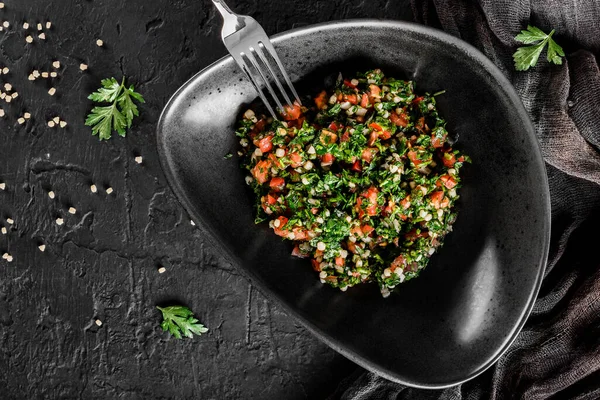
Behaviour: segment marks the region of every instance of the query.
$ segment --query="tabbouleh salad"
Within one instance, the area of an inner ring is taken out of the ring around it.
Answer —
[[[314,99],[314,106],[306,107],[296,103],[284,109],[281,121],[255,114],[252,109],[245,112],[236,133],[242,147],[242,167],[248,171],[246,182],[256,194],[257,213],[256,223],[267,221],[275,234],[295,243],[292,255],[309,259],[321,281],[344,291],[358,283],[377,282],[383,296],[387,297],[398,284],[417,277],[451,229],[456,217],[455,204],[460,183],[459,172],[469,158],[450,146],[444,120],[439,116],[434,95],[416,95],[414,82],[385,77],[381,70],[375,69],[351,79],[339,78],[333,90],[323,90]]]

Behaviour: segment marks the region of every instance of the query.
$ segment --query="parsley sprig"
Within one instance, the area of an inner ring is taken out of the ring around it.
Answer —
[[[548,45],[547,56],[548,61],[558,65],[562,64],[562,58],[565,54],[562,48],[552,39],[552,35],[556,32],[553,29],[548,35],[538,28],[533,26],[528,26],[526,30],[521,31],[514,39],[525,44],[532,44],[534,45],[520,47],[513,55],[516,70],[520,71],[524,71],[536,65],[537,61],[545,46]]]
[[[130,128],[132,124],[134,116],[138,116],[139,112],[138,108],[134,101],[135,100],[141,103],[145,102],[141,94],[135,92],[133,85],[126,87],[124,77],[120,84],[114,77],[109,79],[104,79],[101,81],[102,87],[95,92],[89,95],[88,99],[92,100],[98,103],[113,103],[106,106],[95,106],[87,117],[84,125],[91,126],[93,135],[98,135],[100,140],[109,140],[114,129],[120,136],[126,136],[126,129]]]
[[[193,334],[200,335],[209,331],[204,325],[203,325],[193,316],[193,312],[188,308],[184,306],[170,306],[162,308],[157,306],[157,307],[162,313],[163,321],[160,325],[163,331],[167,331],[177,339],[181,339],[182,335],[192,339]]]

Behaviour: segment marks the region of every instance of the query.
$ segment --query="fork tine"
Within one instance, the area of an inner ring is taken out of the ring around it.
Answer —
[[[257,62],[256,59],[252,53],[256,51],[252,46],[248,49],[250,50],[246,55],[246,56],[254,68],[259,74],[263,80],[270,94],[276,103],[280,111],[283,111],[283,106],[280,101],[277,95],[269,82],[269,79],[265,75],[260,67]]]
[[[288,86],[295,97],[295,101],[297,101],[299,105],[301,103],[300,99],[297,93],[278,56],[271,42],[268,40],[266,42],[259,41],[259,45],[262,44],[272,58],[274,59],[278,66],[279,70],[283,76]]]
[[[262,101],[274,119],[278,119],[277,115],[271,106],[263,92],[260,86],[260,83],[256,81],[255,77],[250,71],[244,59],[247,55],[241,52],[239,61],[236,59],[238,62],[238,64],[242,69],[246,75],[250,80],[255,89],[258,93]]]
[[[287,105],[292,105],[292,101],[288,95],[287,91],[283,87],[278,76],[276,74],[271,66],[271,64],[265,56],[264,51],[265,46],[262,42],[258,42],[258,49],[255,50],[261,60],[268,69],[276,84],[282,94],[283,95]]]

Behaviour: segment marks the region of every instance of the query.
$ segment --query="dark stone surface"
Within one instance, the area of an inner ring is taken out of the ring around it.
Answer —
[[[191,224],[166,183],[157,158],[154,130],[160,111],[172,93],[192,75],[226,53],[220,41],[220,19],[208,1],[80,0],[51,2],[4,0],[5,8],[0,10],[0,21],[9,21],[10,27],[0,32],[0,67],[10,67],[9,74],[0,76],[0,85],[10,82],[19,95],[11,104],[0,102],[7,115],[0,119],[0,181],[7,185],[0,193],[0,225],[8,228],[8,235],[0,235],[0,254],[11,253],[13,261],[0,260],[0,391],[2,398],[197,398],[313,399],[326,397],[355,366],[317,340],[249,285],[247,281],[204,244],[204,238]],[[231,6],[239,12],[253,15],[272,34],[298,26],[336,19],[362,17],[411,19],[411,13],[406,1],[284,1],[231,1]],[[91,105],[85,97],[98,86],[101,78],[126,75],[147,100],[128,137],[100,143],[82,123]],[[158,329],[160,316],[154,305],[180,302],[190,307],[211,332],[197,339],[176,341]],[[27,81],[31,70],[49,71],[53,60],[60,60],[59,78]],[[49,128],[45,123],[56,115],[69,123],[65,129]],[[37,23],[53,22],[44,42],[38,39]],[[23,21],[28,21],[35,42],[26,46]],[[33,117],[22,126],[16,120],[27,110]],[[79,71],[81,61],[89,65],[87,72]],[[47,95],[50,86],[58,90],[54,97]],[[99,192],[93,195],[88,186],[96,184]],[[138,154],[144,158],[141,166],[133,160]],[[54,223],[57,217],[65,218],[62,227]],[[105,41],[102,48],[95,45],[97,37]],[[168,272],[158,275],[157,267],[164,266]],[[67,213],[70,206],[77,208],[75,216]],[[57,195],[53,200],[47,196],[50,189]],[[46,252],[37,249],[44,242]],[[103,320],[100,328],[93,320]]]

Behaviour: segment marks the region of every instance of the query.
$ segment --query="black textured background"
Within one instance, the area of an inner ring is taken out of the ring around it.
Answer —
[[[7,115],[0,119],[0,182],[6,183],[6,191],[0,191],[0,225],[8,228],[8,235],[0,235],[0,254],[11,253],[13,261],[0,260],[0,398],[73,398],[324,399],[356,366],[318,341],[264,297],[208,247],[177,202],[162,174],[156,152],[154,130],[160,111],[172,93],[191,76],[226,53],[220,39],[220,18],[209,1],[123,0],[2,0],[6,6],[0,10],[0,21],[9,21],[10,27],[0,32],[0,67],[10,67],[8,75],[0,75],[0,85],[9,81],[20,96],[10,103],[0,102]],[[406,1],[375,0],[365,1],[258,1],[230,0],[235,11],[254,16],[270,34],[317,22],[360,17],[411,19],[412,15]],[[92,105],[86,98],[105,77],[125,75],[147,101],[128,136],[101,143],[82,122]],[[211,331],[197,339],[176,341],[158,329],[160,315],[154,305],[171,303],[187,304]],[[62,62],[57,79],[26,80],[31,70],[49,71],[53,60]],[[36,23],[53,22],[44,41],[38,39]],[[57,115],[69,123],[65,129],[47,127],[46,122]],[[18,125],[17,118],[27,111],[33,116],[25,125]],[[29,33],[36,37],[33,44],[24,42]],[[53,98],[46,93],[51,86],[58,90]],[[82,61],[90,66],[84,73],[78,67]],[[99,189],[95,195],[88,189],[93,182]],[[54,222],[59,216],[66,220],[62,227]],[[24,20],[31,25],[29,32],[21,28]],[[103,48],[94,44],[99,37],[105,42]],[[133,161],[137,155],[144,157],[141,165]],[[160,265],[168,270],[163,275],[156,272]],[[69,206],[77,209],[75,216],[68,213]],[[46,244],[46,252],[38,251],[39,244]],[[50,189],[56,194],[55,200],[48,197]]]

